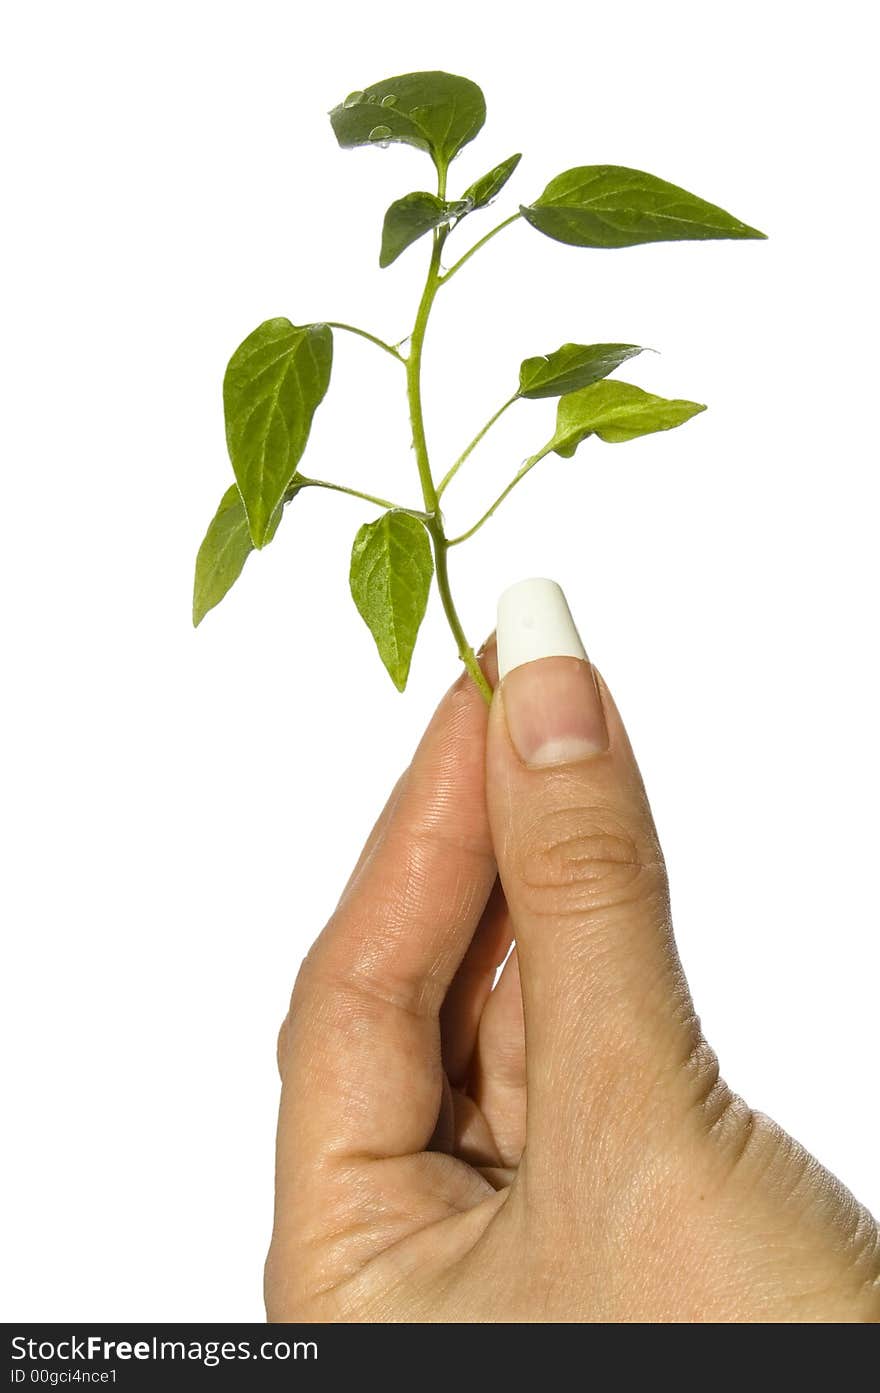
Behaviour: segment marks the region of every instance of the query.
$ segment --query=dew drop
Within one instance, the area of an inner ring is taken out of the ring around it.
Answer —
[[[370,142],[376,142],[381,144],[389,139],[392,133],[390,128],[385,125],[377,125],[370,130],[369,135]]]
[[[381,98],[381,106],[386,107],[391,107],[396,105],[398,99],[396,95],[392,93],[388,93]]]
[[[345,99],[343,103],[343,108],[350,108],[360,104],[363,99],[364,95],[363,91],[352,91]]]
[[[445,223],[454,222],[465,216],[474,209],[474,200],[471,198],[466,198],[449,205],[447,214],[444,220]]]

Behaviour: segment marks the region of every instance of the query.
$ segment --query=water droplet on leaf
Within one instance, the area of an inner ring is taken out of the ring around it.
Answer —
[[[474,202],[471,197],[449,204],[444,219],[444,223],[456,222],[473,210]]]
[[[363,91],[352,91],[345,99],[343,103],[344,108],[350,108],[359,104],[363,99],[364,95]]]
[[[381,105],[384,107],[390,107],[395,105],[398,99],[396,95],[392,93],[388,93],[381,98]]]
[[[370,130],[369,135],[370,142],[377,142],[381,144],[388,141],[392,133],[389,127],[385,125],[377,125]]]

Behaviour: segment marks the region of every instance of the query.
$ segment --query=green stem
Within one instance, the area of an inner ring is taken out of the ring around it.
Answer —
[[[496,226],[475,243],[441,278],[441,282],[445,284],[475,253],[505,228],[509,226],[521,217],[520,212],[516,212]]]
[[[472,440],[448,471],[437,487],[437,495],[439,499],[461,466],[492,427],[510,406],[518,399],[519,393],[517,392],[500,407]]]
[[[456,641],[459,656],[488,705],[492,699],[492,690],[481,668],[473,649],[467,640],[452,597],[448,573],[448,551],[450,543],[446,539],[440,522],[436,517],[428,525],[434,546],[435,570],[438,589],[449,626]]]
[[[424,340],[431,309],[442,279],[440,275],[440,257],[449,228],[435,229],[431,257],[406,360],[407,389],[412,429],[412,437],[425,509],[424,518],[433,546],[437,584],[446,617],[456,642],[459,656],[487,703],[491,701],[492,693],[473,650],[466,637],[453,600],[449,584],[447,554],[448,548],[438,504],[438,495],[431,470],[426,439],[421,391],[421,369]],[[445,198],[446,168],[438,165],[438,195]]]
[[[409,509],[383,498],[346,486],[337,483],[305,476],[297,475],[296,484],[301,487],[314,486],[342,493],[390,510],[394,510],[412,513],[415,517],[424,518],[424,514],[419,511]]]
[[[406,362],[404,356],[393,346],[365,330],[342,322],[325,321],[330,328],[342,330],[365,339],[377,346],[402,363]]]
[[[431,308],[439,286],[439,269],[441,253],[447,230],[435,230],[432,253],[425,285],[418,309],[415,323],[411,338],[410,351],[406,360],[407,386],[414,448],[426,512],[432,515],[437,511],[438,499],[431,472],[426,441],[421,393],[421,364],[424,339]]]
[[[552,446],[548,444],[538,453],[527,459],[516,475],[477,522],[465,532],[454,538],[447,540],[447,547],[456,546],[472,537],[492,515],[512,490],[530,471],[538,462],[551,452]]]

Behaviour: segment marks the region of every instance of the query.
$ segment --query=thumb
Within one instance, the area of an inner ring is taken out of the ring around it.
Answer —
[[[560,586],[549,580],[526,580],[506,591],[499,604],[497,638],[500,682],[492,702],[487,745],[487,803],[500,876],[512,919],[520,963],[527,1046],[529,1144],[549,1132],[571,1147],[576,1137],[605,1136],[611,1117],[631,1116],[639,1089],[651,1094],[664,1072],[688,1061],[696,1046],[697,1028],[671,935],[665,867],[642,783],[622,722],[606,688],[590,665]]]

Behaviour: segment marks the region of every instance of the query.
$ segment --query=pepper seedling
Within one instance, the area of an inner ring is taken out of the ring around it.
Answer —
[[[518,219],[552,240],[580,247],[609,249],[662,241],[764,238],[764,234],[681,188],[639,170],[610,165],[571,167],[551,180],[544,191],[490,229],[444,271],[441,257],[462,223],[486,208],[506,186],[522,156],[514,153],[453,198],[447,195],[447,176],[452,161],[483,127],[486,111],[482,90],[469,79],[441,72],[418,72],[395,77],[352,93],[329,114],[340,147],[411,145],[428,154],[434,165],[437,192],[414,191],[394,201],[384,216],[379,262],[384,269],[421,238],[431,239],[427,275],[410,336],[394,345],[357,326],[335,321],[298,325],[281,316],[261,323],[236,349],[226,371],[223,388],[227,444],[235,480],[223,496],[197,555],[192,619],[197,626],[237,580],[251,552],[271,543],[289,505],[307,488],[325,488],[355,496],[381,509],[381,516],[362,525],[354,540],[350,565],[350,590],[396,688],[404,690],[434,576],[459,656],[487,700],[492,695],[459,618],[449,584],[448,551],[474,537],[517,484],[548,454],[570,457],[589,436],[613,444],[683,424],[706,407],[693,401],[661,398],[609,375],[644,349],[629,343],[565,344],[549,353],[528,358],[520,365],[518,386],[439,479],[429,457],[422,405],[422,352],[431,311],[438,294],[482,248]],[[300,470],[313,419],[330,383],[334,331],[358,335],[391,357],[404,370],[422,507],[408,507],[339,482],[311,477]],[[439,504],[448,486],[493,425],[516,403],[558,397],[556,427],[550,439],[525,460],[509,484],[474,524],[457,536],[447,537]]]

